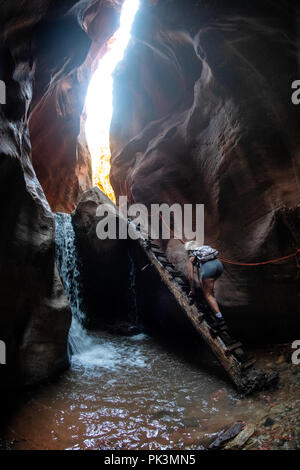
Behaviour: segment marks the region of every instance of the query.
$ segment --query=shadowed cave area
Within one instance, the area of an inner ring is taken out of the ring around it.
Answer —
[[[205,204],[205,243],[216,248],[223,259],[243,264],[224,263],[224,273],[217,282],[215,293],[226,321],[234,336],[248,345],[276,345],[258,359],[264,365],[288,356],[285,347],[300,336],[299,315],[299,254],[278,263],[259,265],[254,264],[287,256],[300,248],[300,158],[299,107],[291,102],[291,85],[300,75],[300,10],[296,1],[289,0],[252,2],[207,0],[141,0],[124,56],[113,72],[113,111],[109,136],[110,156],[110,183],[116,197],[126,196],[129,204]],[[92,77],[113,43],[112,39],[120,26],[122,0],[9,1],[0,4],[1,39],[0,50],[0,79],[6,84],[6,104],[0,106],[1,201],[2,219],[0,230],[0,339],[6,343],[7,365],[0,367],[0,390],[4,393],[51,379],[71,365],[70,326],[74,338],[84,330],[74,330],[74,316],[93,337],[100,330],[112,336],[114,354],[123,348],[119,341],[144,334],[156,340],[159,348],[166,347],[175,358],[184,349],[187,369],[194,362],[191,358],[200,345],[202,366],[221,384],[224,374],[214,363],[186,314],[149,262],[144,250],[133,240],[99,240],[96,233],[98,221],[97,206],[111,202],[95,183],[95,171],[86,133],[87,110],[86,97]],[[180,240],[155,240],[168,259],[188,283],[188,257]],[[130,354],[147,354],[143,348],[126,342],[123,360],[131,360]],[[165,368],[165,355],[159,355]],[[108,354],[104,347],[97,354]],[[100,382],[107,380],[106,372]]]

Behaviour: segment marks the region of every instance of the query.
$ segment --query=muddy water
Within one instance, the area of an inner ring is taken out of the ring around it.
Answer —
[[[85,353],[74,356],[71,369],[56,382],[28,394],[11,420],[6,437],[12,449],[198,449],[209,444],[220,430],[238,420],[255,424],[255,432],[243,447],[255,449],[291,449],[300,448],[300,412],[300,366],[289,365],[289,351],[285,348],[269,348],[255,353],[261,366],[269,367],[275,364],[281,375],[281,384],[276,391],[261,393],[248,399],[240,399],[220,371],[214,359],[208,355],[204,347],[197,347],[191,358],[159,344],[145,335],[139,335],[131,338],[117,337],[102,333],[94,337],[92,346]]]

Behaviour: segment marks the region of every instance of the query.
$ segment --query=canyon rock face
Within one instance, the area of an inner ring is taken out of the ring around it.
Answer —
[[[71,316],[55,264],[54,221],[48,204],[32,167],[28,126],[28,111],[32,95],[32,86],[34,77],[31,50],[32,29],[47,11],[46,2],[35,17],[29,5],[21,5],[16,2],[4,2],[1,6],[1,52],[1,73],[6,85],[6,105],[1,106],[0,112],[1,126],[0,150],[1,154],[1,209],[2,217],[0,239],[1,252],[0,331],[1,339],[5,341],[7,350],[7,365],[1,367],[1,389],[24,383],[31,383],[45,378],[69,365],[66,351],[67,337]]]
[[[76,160],[76,140],[79,132],[82,103],[88,81],[93,59],[99,52],[106,38],[117,25],[119,14],[115,7],[115,2],[73,1],[53,1],[39,0],[22,2],[12,0],[1,2],[0,9],[0,79],[6,83],[6,104],[0,106],[1,210],[0,245],[0,340],[6,343],[7,365],[0,365],[0,390],[40,381],[49,377],[68,366],[67,341],[71,318],[71,312],[57,270],[55,260],[54,219],[43,188],[52,206],[71,210],[81,191],[90,185],[90,157],[79,149]],[[29,112],[34,150],[33,166],[29,128]],[[102,36],[93,37],[103,19]],[[44,189],[36,176],[35,165]]]
[[[145,203],[149,208],[151,203],[205,203],[205,242],[217,248],[223,258],[240,262],[258,262],[279,258],[294,252],[300,245],[300,182],[300,108],[291,103],[291,83],[299,77],[299,8],[294,1],[282,1],[272,5],[267,0],[250,2],[188,1],[171,0],[167,2],[144,2],[136,18],[132,43],[115,74],[114,99],[114,113],[111,131],[112,159],[111,180],[117,196],[127,194],[130,201]],[[299,336],[299,258],[294,257],[286,262],[255,267],[225,264],[225,273],[217,283],[216,292],[226,319],[240,336],[253,340],[263,339],[284,340]],[[171,259],[186,273],[186,255],[180,242],[172,242],[165,247]]]
[[[52,16],[39,25],[34,47],[36,54],[36,74],[38,86],[34,95],[33,104],[30,116],[30,129],[33,165],[51,208],[54,212],[72,212],[76,207],[82,193],[92,185],[91,159],[85,137],[84,126],[85,122],[84,103],[90,79],[99,59],[105,54],[108,40],[118,27],[120,10],[117,1],[99,1],[73,2],[73,8],[63,17],[58,19]],[[76,17],[80,20],[80,25],[75,21]]]
[[[118,239],[119,224],[123,222],[123,226],[127,231],[127,220],[121,222],[111,201],[96,187],[85,192],[80,200],[76,210],[73,214],[72,221],[74,227],[80,276],[82,309],[86,315],[88,328],[96,328],[100,326],[112,327],[121,322],[135,321],[134,315],[132,311],[130,287],[132,263],[130,243],[128,239]],[[100,239],[98,235],[99,223],[103,223],[102,231],[106,232],[106,223],[108,215],[112,223],[112,227],[116,224],[116,233],[114,238]],[[104,207],[102,214],[97,213],[98,207]],[[129,318],[132,312],[133,317]]]
[[[119,216],[119,212],[109,199],[97,188],[91,188],[82,195],[76,210],[72,215],[72,221],[75,233],[75,240],[78,256],[81,309],[86,313],[86,326],[92,329],[104,327],[117,334],[132,334],[138,332],[140,328],[153,335],[160,335],[191,340],[195,338],[200,341],[189,320],[181,309],[155,269],[150,264],[144,250],[136,239],[124,235],[128,233],[127,218]],[[108,223],[112,229],[116,227],[116,238],[103,239],[99,238],[99,233],[108,231]],[[124,240],[119,235],[123,233]]]

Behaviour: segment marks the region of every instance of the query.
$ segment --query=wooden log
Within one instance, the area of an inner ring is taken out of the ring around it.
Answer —
[[[237,388],[241,393],[248,394],[276,383],[279,375],[275,372],[267,374],[255,369],[254,366],[255,361],[247,356],[242,349],[241,343],[238,343],[236,348],[236,341],[230,338],[226,323],[210,325],[207,316],[199,309],[195,303],[191,303],[187,293],[187,284],[180,285],[185,281],[179,279],[180,283],[175,280],[172,271],[165,269],[171,267],[175,269],[173,264],[162,259],[154,248],[152,243],[141,234],[138,240],[141,247],[144,251],[151,264],[156,270],[160,277],[174,297],[193,325],[195,329],[204,340],[228,374],[230,378]],[[222,340],[222,333],[226,335],[226,340]],[[231,348],[226,344],[228,342],[232,344]]]

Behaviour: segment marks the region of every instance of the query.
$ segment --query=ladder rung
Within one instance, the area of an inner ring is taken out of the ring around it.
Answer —
[[[237,349],[242,347],[243,346],[241,342],[236,342],[229,346],[226,346],[226,354],[230,354],[233,351]]]
[[[210,333],[213,338],[215,338],[219,335],[218,334],[217,330],[216,330],[210,326],[209,327],[209,323],[208,326]]]
[[[242,364],[242,370],[245,370],[253,366],[256,362],[257,361],[253,358],[252,358],[247,361],[243,363]]]
[[[225,324],[220,324],[222,325],[218,326],[218,330],[222,332],[227,332],[228,330],[228,326]]]
[[[149,242],[149,246],[153,248],[153,249],[160,250],[160,249],[159,245],[155,244],[151,242]]]

